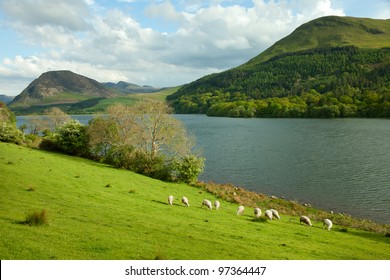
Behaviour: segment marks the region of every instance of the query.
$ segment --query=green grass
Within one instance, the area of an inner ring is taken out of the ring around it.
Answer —
[[[120,103],[128,105],[133,105],[137,102],[143,100],[147,100],[147,99],[164,101],[166,97],[167,96],[177,91],[179,87],[173,87],[171,88],[163,89],[160,91],[153,93],[137,93],[129,94],[124,96],[112,98],[107,98],[102,100],[96,105],[87,109],[90,112],[102,112],[106,110],[109,106],[114,104],[116,103]]]
[[[253,209],[248,207],[243,216],[235,215],[237,204],[221,201],[220,211],[201,209],[201,203],[204,198],[215,200],[213,196],[202,189],[182,184],[167,183],[145,177],[128,171],[115,169],[105,165],[83,159],[21,147],[11,144],[0,143],[0,259],[7,259],[190,259],[384,259],[390,259],[390,238],[380,234],[352,229],[345,230],[336,224],[332,231],[325,230],[320,223],[314,222],[313,228],[299,224],[298,217],[283,215],[281,220],[258,222],[253,221]],[[27,214],[45,209],[47,224],[36,226],[30,226],[24,223]],[[190,207],[183,207],[179,201],[183,195],[189,197]],[[172,194],[175,198],[173,207],[167,204],[167,196]]]

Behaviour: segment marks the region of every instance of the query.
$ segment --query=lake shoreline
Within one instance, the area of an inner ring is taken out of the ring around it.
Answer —
[[[202,115],[175,115],[179,120],[183,122],[189,132],[195,136],[199,148],[203,150],[206,165],[204,173],[199,176],[199,180],[217,182],[222,184],[229,183],[246,188],[247,190],[270,195],[283,196],[291,200],[314,205],[321,209],[344,213],[385,224],[390,224],[390,214],[387,207],[390,196],[386,186],[390,180],[390,176],[384,168],[390,157],[390,145],[382,139],[390,139],[390,131],[388,127],[388,120],[368,119],[250,119],[222,118],[213,118]],[[92,115],[75,115],[83,123],[87,123]],[[19,115],[18,120],[23,119]]]
[[[248,190],[244,187],[239,187],[232,184],[222,184],[211,182],[197,182],[194,186],[203,189],[212,194],[228,202],[235,203],[253,208],[259,207],[264,211],[267,209],[276,209],[279,213],[296,216],[298,221],[301,215],[308,215],[313,221],[321,222],[325,219],[331,219],[336,224],[343,227],[346,231],[348,227],[370,231],[388,235],[390,232],[390,224],[380,223],[368,219],[364,219],[345,213],[338,213],[321,209],[308,203],[302,203],[298,201],[290,200],[283,197],[270,196],[252,191]]]

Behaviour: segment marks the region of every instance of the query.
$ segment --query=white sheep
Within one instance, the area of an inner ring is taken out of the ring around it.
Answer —
[[[325,226],[326,225],[328,230],[330,230],[331,229],[333,225],[332,221],[328,219],[324,219],[323,225]]]
[[[300,223],[302,222],[307,225],[310,226],[312,226],[310,219],[306,216],[300,216]]]
[[[261,209],[259,208],[254,208],[254,214],[256,219],[259,219],[261,217],[262,213]]]
[[[212,204],[209,200],[205,199],[204,199],[202,203],[202,207],[205,206],[209,209],[212,210]]]
[[[238,208],[236,214],[237,212],[237,216],[238,215],[244,214],[243,213],[245,209],[244,206],[240,205]]]
[[[182,202],[184,205],[185,206],[189,207],[190,205],[187,197],[182,197]]]
[[[168,201],[169,205],[173,205],[173,202],[174,198],[171,194],[169,197],[168,195]]]
[[[278,213],[279,212],[274,209],[270,209],[270,210],[272,213],[273,217],[277,218],[275,219],[280,219],[280,217]]]
[[[266,215],[264,216],[271,220],[273,219],[273,214],[271,210],[266,210],[264,214]]]
[[[218,210],[220,206],[220,203],[217,199],[214,203],[215,209]]]

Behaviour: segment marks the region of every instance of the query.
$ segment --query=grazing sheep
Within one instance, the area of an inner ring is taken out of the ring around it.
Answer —
[[[189,207],[190,205],[187,197],[182,197],[182,202],[184,205],[185,206]]]
[[[220,206],[220,203],[217,199],[214,203],[215,209],[218,210]]]
[[[202,207],[205,206],[209,209],[212,210],[212,204],[209,200],[205,199],[204,199],[202,203]]]
[[[326,225],[328,230],[330,230],[331,229],[333,225],[332,221],[328,219],[324,219],[324,220],[323,224]]]
[[[273,219],[273,215],[271,210],[266,210],[264,214],[266,215],[264,216],[271,220]]]
[[[173,205],[173,202],[174,198],[171,194],[168,198],[168,201],[169,205]]]
[[[237,212],[237,216],[238,215],[244,214],[243,213],[245,209],[244,206],[240,205],[238,208],[236,214]]]
[[[300,216],[300,223],[302,222],[309,226],[312,226],[310,219],[306,216]]]
[[[278,213],[279,212],[274,209],[270,209],[270,210],[272,213],[273,217],[277,218],[275,219],[280,219],[280,217]]]
[[[256,219],[259,219],[261,216],[262,212],[260,208],[254,208],[254,214]]]

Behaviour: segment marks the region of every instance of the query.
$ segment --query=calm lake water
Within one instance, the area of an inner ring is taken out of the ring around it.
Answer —
[[[386,119],[248,119],[212,118],[202,115],[176,115],[196,138],[198,146],[202,148],[206,159],[205,172],[200,176],[200,180],[234,184],[263,194],[279,196],[311,204],[316,207],[337,212],[345,212],[354,216],[373,220],[390,225],[390,120]],[[74,116],[81,121],[86,123],[91,116]],[[18,117],[19,123],[23,122],[23,117]]]

